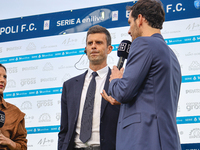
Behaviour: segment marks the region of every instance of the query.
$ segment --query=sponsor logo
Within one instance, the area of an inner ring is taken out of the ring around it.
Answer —
[[[189,138],[200,138],[200,128],[196,128],[192,130],[191,131],[189,135]]]
[[[112,11],[112,21],[117,21],[118,19],[118,11]]]
[[[189,94],[200,93],[200,89],[188,89],[190,90],[186,90],[186,94]]]
[[[200,70],[200,65],[197,61],[193,61],[191,65],[189,66],[189,70]]]
[[[71,75],[69,74],[65,74],[64,77],[63,77],[61,82],[63,83],[64,82],[71,78]]]
[[[13,67],[11,68],[7,68],[7,72],[11,74],[12,73],[17,73],[18,72],[18,68],[17,67]]]
[[[50,28],[50,20],[46,20],[45,19],[44,24],[43,30],[49,30]]]
[[[65,39],[62,43],[62,44],[67,46],[68,45],[74,45],[79,41],[77,39],[67,38],[69,39]]]
[[[196,9],[200,9],[200,0],[195,0],[194,3],[194,5]]]
[[[8,80],[7,84],[7,88],[15,88],[16,86],[16,82],[13,80]]]
[[[38,145],[43,146],[51,146],[54,141],[53,139],[47,139],[46,137],[44,138],[39,140]]]
[[[47,62],[43,68],[43,71],[49,71],[53,70],[53,67],[50,62]]]
[[[37,101],[37,107],[40,108],[43,106],[43,107],[52,106],[53,106],[53,100],[39,100],[41,101]]]
[[[28,71],[37,70],[38,68],[38,66],[32,66],[28,67],[24,67],[23,66],[22,71]]]
[[[29,43],[29,44],[26,49],[27,51],[32,50],[36,50],[36,47],[34,43],[33,42]]]
[[[31,123],[34,118],[34,116],[31,116],[25,115],[25,122],[27,123]]]
[[[63,69],[74,68],[74,66],[68,66],[60,65],[62,66],[58,67],[58,69]]]
[[[39,122],[50,122],[51,120],[51,118],[49,114],[47,113],[42,114],[39,118]]]
[[[18,46],[14,47],[10,47],[5,50],[8,51],[19,50],[23,47],[21,46]]]
[[[36,78],[29,78],[25,79],[21,79],[21,86],[29,85],[36,84]]]
[[[59,121],[60,121],[61,115],[61,113],[56,113],[56,120]]]
[[[23,102],[21,106],[21,110],[27,110],[32,109],[32,103],[30,101],[27,101]]]
[[[197,110],[200,109],[200,102],[194,102],[192,103],[187,103],[186,105],[186,109],[189,111],[193,110]]]
[[[131,36],[127,33],[121,33],[121,37],[129,37]]]
[[[43,78],[39,81],[43,82],[47,82],[56,81],[57,79],[57,77],[52,77],[48,78]]]
[[[193,55],[197,56],[195,55],[200,55],[200,52],[193,53],[189,52],[190,53],[185,54],[185,56],[195,56]]]
[[[50,45],[48,46],[44,45],[40,48],[42,49],[49,48],[56,48],[58,46],[56,45]]]
[[[112,39],[116,39],[116,33],[111,33],[111,35]]]

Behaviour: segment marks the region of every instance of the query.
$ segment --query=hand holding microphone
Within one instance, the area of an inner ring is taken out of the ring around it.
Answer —
[[[117,54],[119,58],[120,56],[117,66],[113,66],[113,70],[112,68],[111,73],[109,81],[111,82],[111,80],[118,78],[122,78],[124,69],[122,68],[124,63],[125,59],[127,59],[129,53],[130,45],[131,47],[131,42],[127,40],[123,40],[120,44],[118,48]],[[104,89],[103,92],[101,94],[102,97],[112,105],[121,105],[121,103],[116,100],[111,96],[109,95],[111,94],[107,95],[107,94]]]
[[[123,40],[120,44],[118,48],[117,54],[119,58],[120,57],[118,61],[117,68],[120,70],[123,66],[125,59],[127,59],[129,52],[131,44],[131,42],[127,40]]]
[[[123,40],[120,44],[118,48],[117,54],[119,58],[117,65],[118,66],[113,66],[112,72],[110,76],[110,81],[117,78],[122,78],[124,69],[122,68],[124,63],[125,59],[127,59],[129,53],[130,45],[131,47],[131,42],[127,40]]]

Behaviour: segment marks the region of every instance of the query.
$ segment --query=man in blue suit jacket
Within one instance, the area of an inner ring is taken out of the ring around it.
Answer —
[[[157,0],[140,0],[135,4],[127,9],[130,11],[128,22],[130,24],[130,28],[128,32],[132,37],[132,41],[125,70],[123,74],[123,69],[118,70],[116,66],[113,67],[110,80],[109,91],[110,96],[109,97],[105,91],[101,95],[112,104],[115,105],[121,103],[119,118],[118,122],[116,148],[118,150],[181,150],[181,146],[177,129],[176,118],[177,108],[180,90],[181,80],[181,72],[179,63],[173,51],[168,46],[160,33],[160,30],[165,19],[164,16],[164,11],[161,3]]]
[[[86,53],[89,60],[89,69],[84,73],[78,76],[72,78],[67,81],[63,83],[63,90],[61,100],[61,122],[58,143],[58,150],[115,150],[116,144],[116,135],[117,123],[119,112],[119,106],[114,106],[109,103],[101,97],[101,93],[103,89],[107,92],[109,84],[109,79],[111,72],[110,68],[107,65],[107,56],[112,50],[110,33],[104,28],[97,25],[92,27],[88,30],[86,42]],[[91,74],[94,70],[98,75],[96,78],[96,91],[94,103],[93,119],[92,134],[91,138],[85,143],[84,143],[79,139],[80,133],[81,122],[83,107],[85,101],[86,93],[89,83],[91,79]]]

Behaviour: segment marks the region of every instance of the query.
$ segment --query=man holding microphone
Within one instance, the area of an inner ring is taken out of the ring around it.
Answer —
[[[165,13],[162,4],[159,0],[140,0],[131,7],[126,8],[131,11],[130,13],[128,21],[130,28],[128,32],[132,38],[132,42],[127,60],[125,71],[114,66],[111,73],[108,94],[103,90],[102,96],[113,105],[117,105],[121,104],[118,122],[116,148],[118,150],[181,150],[181,148],[176,121],[176,116],[180,90],[181,80],[181,72],[179,63],[174,53],[165,42],[161,34],[162,25],[165,19]]]

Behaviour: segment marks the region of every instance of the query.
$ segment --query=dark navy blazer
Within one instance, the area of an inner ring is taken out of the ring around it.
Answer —
[[[80,101],[84,82],[87,71],[86,72],[80,75],[70,79],[63,84],[63,88],[61,100],[61,120],[60,131],[58,135],[58,150],[73,150],[74,146],[75,146],[74,139],[76,134],[75,130],[76,130],[77,121],[79,113]],[[116,135],[117,123],[119,112],[119,106],[113,106],[104,99],[102,98],[100,121],[100,140],[101,150],[115,150],[116,144]],[[105,90],[108,91],[109,81],[111,71],[109,67],[109,71],[104,87]]]
[[[177,129],[176,118],[177,109],[179,97],[181,81],[181,72],[179,63],[174,53],[165,42],[161,34],[155,34],[150,37],[141,37],[137,38],[132,42],[127,61],[124,74],[122,79],[116,79],[112,80],[109,86],[109,93],[117,100],[122,103],[120,110],[117,132],[117,144],[116,149],[119,150],[179,150],[181,149],[179,137]]]

